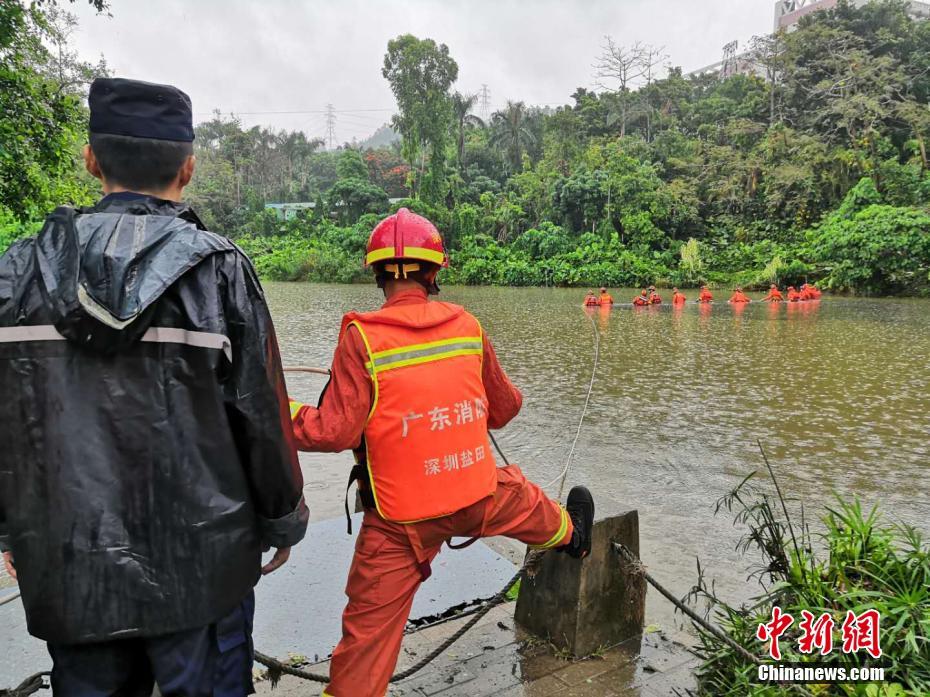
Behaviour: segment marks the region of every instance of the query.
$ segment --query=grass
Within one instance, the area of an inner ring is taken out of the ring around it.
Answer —
[[[712,619],[733,639],[765,662],[771,662],[765,644],[756,639],[757,626],[770,620],[774,604],[795,618],[795,623],[781,639],[782,663],[813,663],[850,668],[877,665],[885,666],[885,684],[806,685],[808,695],[852,695],[866,697],[913,697],[930,695],[930,549],[916,528],[886,522],[875,507],[867,511],[856,498],[850,501],[839,498],[822,512],[823,529],[813,534],[802,510],[798,525],[791,519],[773,470],[768,466],[775,492],[756,483],[754,475],[750,475],[717,503],[717,512],[728,512],[746,531],[738,546],[743,553],[756,552],[763,560],[750,573],[763,590],[751,606],[733,607],[717,596],[712,585],[708,586],[699,564],[698,581],[688,598],[707,601]],[[700,642],[695,651],[703,661],[697,673],[700,694],[718,697],[765,697],[800,693],[796,687],[756,684],[756,668],[723,642],[696,626]],[[858,615],[869,608],[880,611],[882,658],[876,661],[863,652],[848,654],[842,653],[842,620],[850,610]],[[828,656],[800,654],[797,642],[802,610],[831,614],[836,621],[833,636],[834,649]]]

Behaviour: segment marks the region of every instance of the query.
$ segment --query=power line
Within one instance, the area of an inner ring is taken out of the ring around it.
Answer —
[[[372,113],[397,113],[397,108],[389,108],[339,109],[283,110],[256,111],[220,110],[215,110],[203,112],[195,112],[195,116],[210,116],[218,112],[222,115],[229,114],[236,116],[285,115],[310,115],[314,114],[327,115],[331,113],[342,116],[355,114]],[[486,85],[482,85],[482,90],[479,94],[480,99],[479,103],[482,113],[488,112],[492,109],[503,108],[504,104],[494,105],[490,104],[490,91]],[[570,99],[553,102],[532,102],[527,105],[530,107],[542,107],[570,105]]]
[[[237,115],[296,115],[319,114],[325,115],[330,112],[332,105],[324,109],[256,111],[222,110],[217,109],[207,112],[194,112],[198,116],[212,115],[218,112],[221,114],[226,113]],[[371,112],[395,112],[397,108],[365,108],[360,109],[332,110],[337,114],[353,114]]]

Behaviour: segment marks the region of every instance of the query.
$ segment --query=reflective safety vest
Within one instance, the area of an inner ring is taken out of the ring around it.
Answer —
[[[343,333],[353,326],[360,333],[369,356],[366,365],[372,381],[374,399],[364,433],[366,461],[375,506],[382,519],[405,523],[447,516],[493,494],[497,485],[496,465],[487,434],[488,401],[482,378],[483,342],[481,324],[461,307],[449,303],[429,302],[388,308],[370,313],[349,313],[343,320]]]

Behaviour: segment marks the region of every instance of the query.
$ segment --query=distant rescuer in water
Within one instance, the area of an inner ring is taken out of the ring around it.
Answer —
[[[702,285],[697,302],[704,304],[713,302],[713,296],[707,285]]]
[[[673,305],[684,305],[687,301],[686,296],[680,292],[678,288],[674,287],[673,289],[672,302]]]
[[[736,286],[733,293],[728,302],[732,304],[747,304],[752,302],[751,298],[748,297],[743,291],[741,286]]]
[[[589,290],[584,300],[584,304],[586,307],[597,306],[599,305],[599,301],[593,290]]]
[[[606,287],[600,287],[599,303],[602,307],[607,306],[611,306],[615,303],[612,297],[607,291]]]
[[[656,288],[654,285],[649,287],[649,303],[652,305],[658,305],[662,304],[662,298],[658,293]]]
[[[520,410],[523,397],[504,372],[478,320],[458,305],[428,299],[439,292],[437,274],[448,262],[440,234],[430,221],[403,208],[377,225],[368,242],[366,260],[387,300],[379,311],[345,315],[332,365],[332,377],[318,408],[292,402],[295,436],[301,450],[331,452],[355,449],[357,463],[350,481],[357,480],[366,510],[346,588],[348,604],[343,615],[343,637],[332,655],[329,684],[323,693],[332,697],[381,697],[386,693],[416,589],[431,575],[430,563],[452,537],[477,538],[504,535],[541,549],[558,549],[581,559],[589,553],[595,504],[584,486],[571,489],[564,510],[515,466],[496,467],[487,429],[504,427]]]
[[[101,181],[104,196],[94,207],[55,209],[36,238],[17,242],[0,260],[0,437],[6,451],[0,469],[0,541],[8,570],[18,578],[30,633],[47,642],[53,665],[51,681],[54,695],[150,695],[156,682],[162,694],[242,696],[251,693],[253,585],[288,559],[289,548],[303,538],[308,522],[275,333],[257,277],[249,260],[229,241],[208,231],[181,197],[194,172],[192,113],[189,96],[174,87],[120,79],[97,79],[90,87],[90,144],[84,153],[87,170]],[[277,547],[273,560],[262,569],[262,551]]]
[[[644,306],[648,306],[650,302],[649,294],[647,289],[643,288],[641,291],[640,295],[635,297],[632,302],[632,305],[638,307]]]
[[[778,303],[784,301],[784,297],[778,288],[775,284],[771,284],[769,291],[765,298],[764,297],[763,302]]]

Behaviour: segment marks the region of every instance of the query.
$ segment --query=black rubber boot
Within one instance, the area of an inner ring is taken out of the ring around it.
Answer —
[[[582,559],[590,554],[591,550],[595,508],[593,498],[590,491],[585,486],[575,486],[569,492],[566,504],[566,510],[572,521],[574,529],[571,542],[561,549],[571,556]]]

